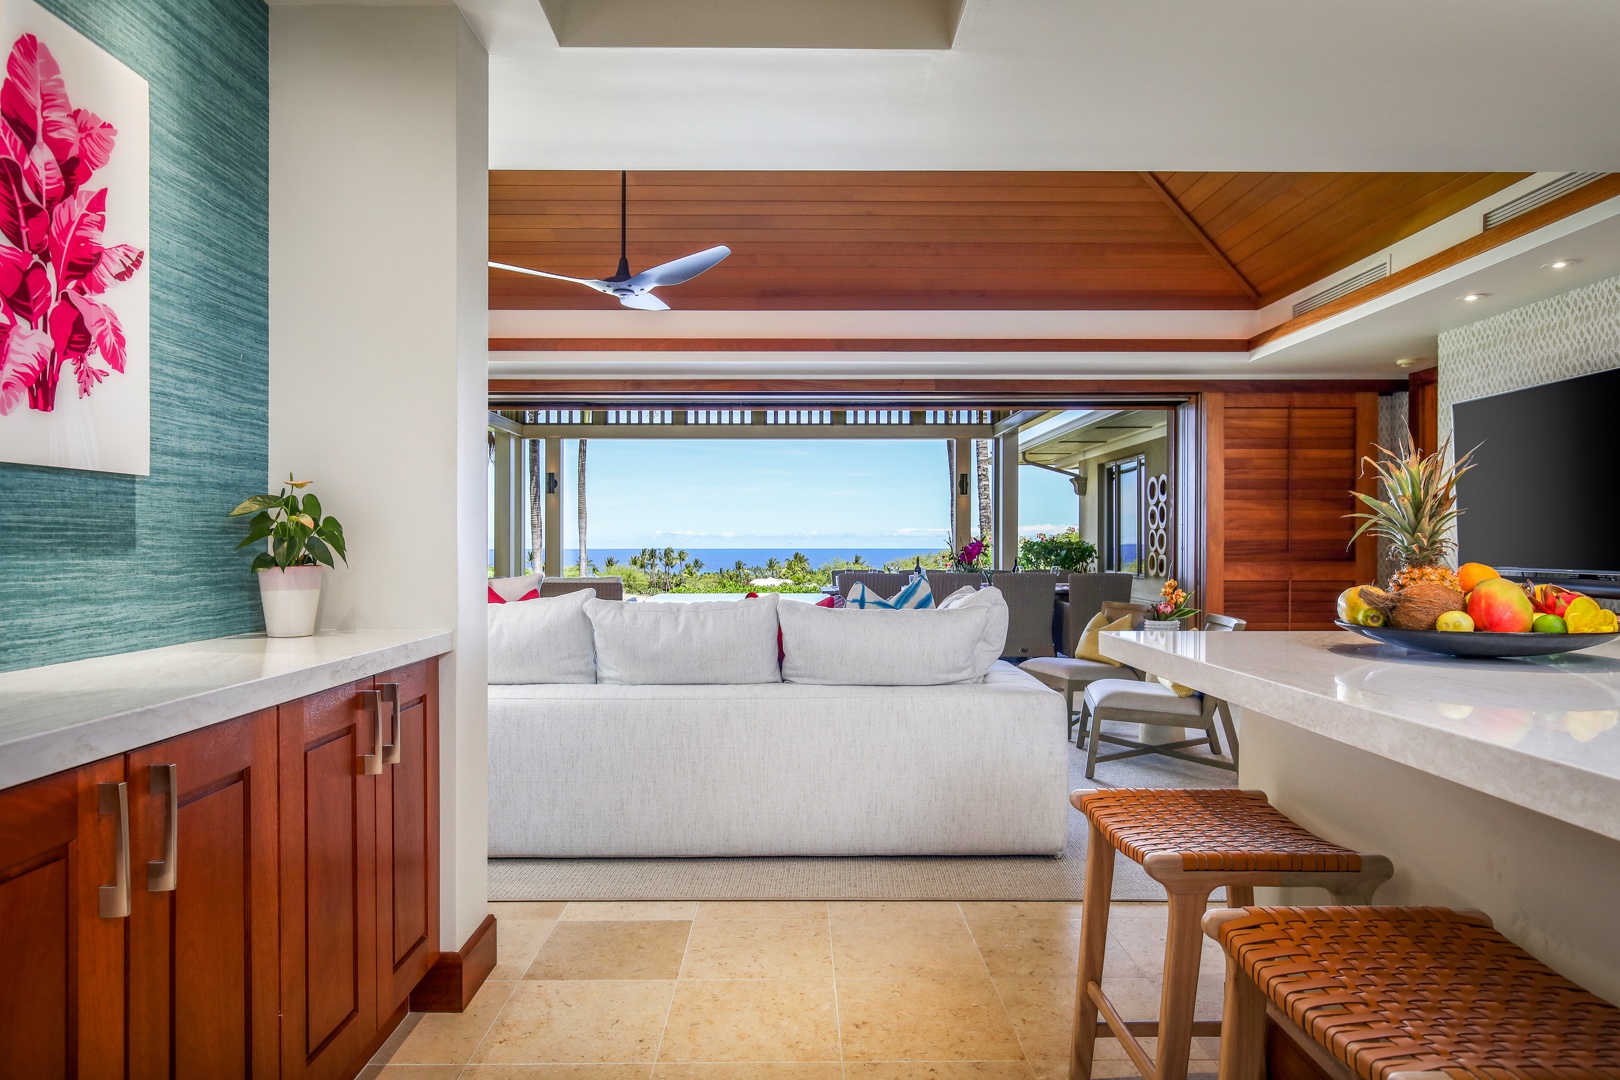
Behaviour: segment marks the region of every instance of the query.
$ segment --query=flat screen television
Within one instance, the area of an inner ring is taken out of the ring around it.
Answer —
[[[1620,587],[1620,373],[1618,369],[1455,404],[1453,408],[1453,445],[1459,456],[1474,447],[1474,467],[1458,481],[1458,503],[1464,512],[1458,522],[1459,560],[1489,564],[1511,577],[1574,578]],[[1616,595],[1608,589],[1598,587],[1594,593]]]

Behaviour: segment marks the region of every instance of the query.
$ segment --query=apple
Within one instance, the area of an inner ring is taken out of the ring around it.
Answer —
[[[1501,577],[1479,581],[1467,600],[1468,613],[1478,630],[1490,632],[1530,632],[1534,617],[1533,604],[1521,586]]]

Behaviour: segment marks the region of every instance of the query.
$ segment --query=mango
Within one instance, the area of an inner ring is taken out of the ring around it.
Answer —
[[[1534,613],[1530,598],[1521,586],[1500,577],[1482,580],[1468,596],[1467,609],[1477,630],[1491,632],[1529,632],[1533,623]]]

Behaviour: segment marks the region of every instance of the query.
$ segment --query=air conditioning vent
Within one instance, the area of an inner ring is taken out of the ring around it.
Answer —
[[[1489,230],[1595,181],[1609,174],[1602,172],[1579,173],[1570,172],[1484,214],[1483,228]]]
[[[1390,265],[1387,256],[1385,260],[1295,304],[1292,309],[1292,314],[1296,318],[1344,296],[1364,286],[1388,276],[1390,272]]]

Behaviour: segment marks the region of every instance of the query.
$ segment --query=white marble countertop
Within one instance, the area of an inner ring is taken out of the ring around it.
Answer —
[[[1620,837],[1620,642],[1580,652],[1530,660],[1467,660],[1414,654],[1346,632],[1148,632],[1102,634],[1103,654],[1212,694],[1245,708],[1618,840]]]
[[[451,651],[450,631],[410,630],[326,631],[309,638],[270,639],[260,635],[229,637],[0,673],[0,789],[135,749],[183,733]]]

